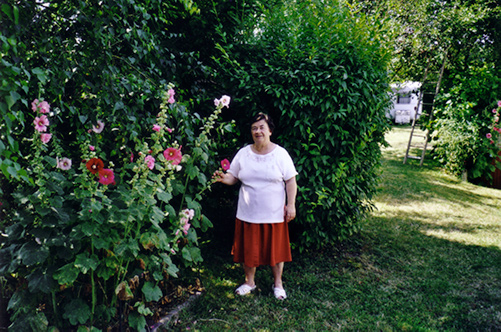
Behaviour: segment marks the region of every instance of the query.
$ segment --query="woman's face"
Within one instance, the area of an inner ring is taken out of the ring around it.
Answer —
[[[270,142],[271,132],[267,123],[265,119],[263,119],[256,122],[251,125],[251,132],[253,139],[255,143],[265,143]]]

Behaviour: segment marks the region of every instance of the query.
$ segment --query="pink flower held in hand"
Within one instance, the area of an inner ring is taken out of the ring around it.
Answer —
[[[223,159],[221,162],[221,166],[224,171],[227,171],[230,167],[230,163],[227,159]]]
[[[167,148],[163,153],[164,156],[166,160],[171,160],[173,165],[177,165],[181,162],[182,158],[182,154],[180,150],[181,149],[177,149],[170,147],[171,148]]]
[[[103,169],[98,173],[99,175],[99,180],[98,182],[104,185],[108,185],[113,184],[114,186],[115,182],[113,170],[109,169]]]
[[[103,121],[98,120],[97,123],[97,125],[93,125],[92,131],[94,131],[96,133],[101,133],[103,130],[105,125]]]
[[[153,156],[149,155],[145,157],[145,160],[149,169],[152,170],[154,168],[155,162],[155,158]]]
[[[161,129],[160,125],[156,124],[153,125],[153,130],[157,132],[159,132]]]
[[[489,140],[492,136],[491,133],[487,133],[486,136]]]
[[[56,167],[63,170],[68,170],[70,169],[72,165],[72,161],[68,158],[62,158],[60,159],[56,158]]]
[[[46,115],[43,115],[39,117],[36,117],[34,121],[35,129],[39,132],[45,132],[47,129],[48,124],[49,126],[49,121]]]
[[[42,143],[46,144],[47,143],[49,142],[52,136],[52,134],[48,133],[43,133],[45,134],[41,134],[41,139]]]

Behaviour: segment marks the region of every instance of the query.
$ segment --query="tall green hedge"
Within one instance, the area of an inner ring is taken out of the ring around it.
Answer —
[[[222,55],[219,59],[229,85],[234,86],[234,108],[238,118],[247,119],[255,112],[263,110],[273,117],[277,125],[273,138],[291,153],[299,173],[298,179],[299,191],[297,202],[298,214],[292,227],[294,240],[302,249],[321,247],[347,238],[359,229],[363,215],[371,209],[371,198],[376,188],[380,155],[380,148],[384,141],[384,134],[389,128],[385,116],[388,103],[386,66],[388,61],[388,54],[384,45],[384,33],[376,22],[352,12],[336,0],[328,6],[321,1],[289,2],[266,13],[261,22],[252,28],[253,33],[244,43],[237,41],[221,47]],[[241,120],[243,133],[248,131],[247,122]]]

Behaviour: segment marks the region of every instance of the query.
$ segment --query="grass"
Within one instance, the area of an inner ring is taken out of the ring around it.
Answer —
[[[199,331],[234,330],[255,331],[501,331],[501,195],[501,191],[472,185],[445,174],[428,158],[421,168],[415,160],[402,164],[409,132],[409,127],[395,127],[386,137],[391,146],[385,148],[380,185],[374,203],[377,208],[364,223],[363,231],[350,242],[322,252],[293,253],[293,262],[286,264],[284,279],[289,298],[284,301],[274,300],[271,291],[272,278],[269,267],[259,268],[257,274],[258,290],[247,297],[238,297],[232,292],[243,280],[243,270],[233,263],[229,253],[230,239],[209,243],[205,249],[205,262],[202,268],[194,272],[205,287],[203,294],[164,328],[177,331],[192,330]]]

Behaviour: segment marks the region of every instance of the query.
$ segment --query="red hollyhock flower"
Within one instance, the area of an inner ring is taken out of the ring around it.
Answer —
[[[98,158],[91,158],[86,164],[86,168],[93,174],[95,174],[103,170],[104,166],[104,165],[103,161]]]
[[[99,171],[99,180],[98,182],[104,185],[111,185],[109,184],[115,185],[114,173],[113,170],[109,169],[103,169]]]

